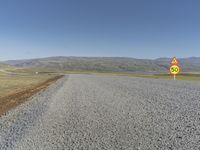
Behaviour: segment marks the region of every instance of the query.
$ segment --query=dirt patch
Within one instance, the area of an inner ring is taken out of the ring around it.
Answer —
[[[18,105],[22,103],[27,100],[27,98],[31,97],[33,95],[41,90],[46,88],[51,84],[58,80],[59,79],[63,77],[64,76],[57,76],[55,77],[54,77],[50,79],[46,80],[46,81],[33,86],[21,91],[17,91],[17,92],[7,96],[3,97],[0,98],[0,116],[2,115],[9,110],[16,107]]]

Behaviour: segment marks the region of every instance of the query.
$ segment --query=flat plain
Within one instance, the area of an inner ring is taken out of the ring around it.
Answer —
[[[54,149],[111,149],[116,150],[120,149],[129,150],[152,150],[156,149],[171,150],[200,150],[200,84],[188,81],[176,81],[165,79],[157,79],[133,77],[117,76],[77,75],[70,75],[64,77],[48,87],[45,91],[41,91],[33,96],[27,101],[0,118],[0,149],[20,149],[24,150],[33,149],[41,149],[45,150]]]

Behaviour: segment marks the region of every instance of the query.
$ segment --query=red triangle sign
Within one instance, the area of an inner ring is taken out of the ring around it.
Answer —
[[[178,65],[179,63],[177,59],[175,58],[177,57],[173,57],[171,61],[171,64],[174,65]]]

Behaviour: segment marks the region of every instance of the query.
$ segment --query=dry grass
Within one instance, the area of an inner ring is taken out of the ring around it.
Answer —
[[[22,91],[28,88],[38,84],[39,83],[43,82],[55,76],[55,75],[25,75],[10,75],[2,74],[1,72],[0,77],[0,98],[17,92]]]
[[[16,89],[12,90],[12,83],[10,85],[9,91],[12,91],[8,94],[7,92],[3,97],[0,97],[0,116],[9,110],[16,107],[17,106],[27,100],[29,97],[43,89],[44,89],[57,80],[63,76],[55,76],[48,79],[45,77],[38,76],[36,81],[35,79],[33,83],[32,81],[33,80],[29,79],[26,78],[27,81],[23,83],[21,79],[14,81],[12,82],[18,83],[19,83]],[[31,83],[28,86],[27,83]],[[25,85],[23,88],[22,85]],[[45,79],[45,80],[43,79],[44,77]],[[30,80],[31,80],[31,82],[29,81]]]

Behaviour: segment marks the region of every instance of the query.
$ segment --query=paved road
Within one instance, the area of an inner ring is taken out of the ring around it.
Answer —
[[[92,75],[72,75],[62,78],[43,92],[38,93],[28,101],[0,118],[0,149],[19,149],[24,150],[35,149],[39,150],[64,149],[88,149],[95,150],[99,149],[108,150],[192,150],[200,150],[200,84],[191,82],[151,79],[124,77],[98,76]]]

